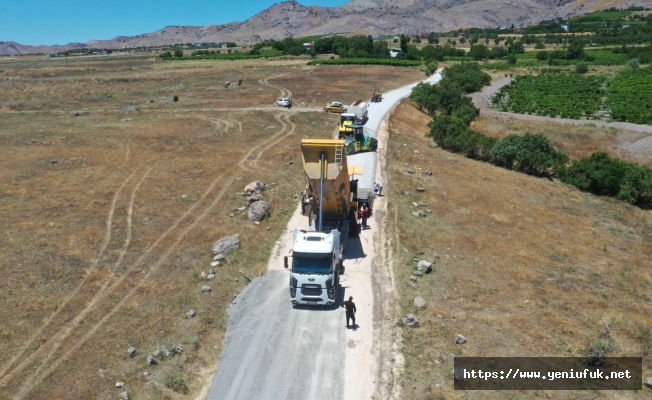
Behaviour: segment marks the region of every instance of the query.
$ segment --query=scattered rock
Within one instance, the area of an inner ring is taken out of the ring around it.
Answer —
[[[207,275],[206,271],[202,271],[200,274],[200,279],[203,280],[205,279]]]
[[[652,377],[647,377],[644,382],[645,386],[647,386],[647,387],[652,389]]]
[[[420,206],[428,206],[428,203],[422,201],[417,204]]]
[[[124,118],[119,121],[123,122],[130,122],[133,120],[130,118]]]
[[[294,162],[292,161],[290,161],[285,164],[288,166],[293,165]]]
[[[270,208],[267,202],[260,200],[262,201],[257,201],[252,203],[249,207],[248,218],[253,221],[260,221],[268,215],[270,211]]]
[[[419,322],[416,317],[412,314],[408,314],[403,318],[403,322],[408,326],[413,328],[417,328],[420,326]]]
[[[127,107],[123,110],[125,114],[130,114],[130,113],[138,111],[138,109],[134,106],[130,106],[128,107]]]
[[[420,213],[415,211],[416,212],[412,212],[412,215],[416,217],[420,217],[421,214]]]
[[[416,190],[418,192],[425,192],[426,190],[425,188],[421,187],[417,187]]]
[[[406,172],[408,174],[415,174],[415,170],[410,168],[411,169],[407,169]]]
[[[229,217],[233,217],[236,215],[234,213],[230,213],[229,216]]]
[[[242,211],[246,210],[246,207],[241,207],[237,209],[238,212],[242,212]]]
[[[233,235],[224,237],[219,240],[213,245],[212,250],[214,254],[220,254],[224,255],[232,251],[237,250],[240,246],[240,241],[237,236]]]
[[[423,171],[424,174],[430,176],[432,175],[432,171],[429,169],[427,169]]]
[[[245,186],[244,190],[245,194],[250,195],[254,194],[255,193],[260,193],[265,190],[266,190],[267,186],[263,181],[257,180]]]
[[[432,263],[428,261],[422,260],[421,260],[418,262],[417,269],[420,271],[427,273],[431,273],[432,271]]]
[[[181,196],[182,199],[187,199],[188,197],[188,195],[186,194],[184,194],[182,195]]]
[[[207,293],[207,292],[211,292],[211,287],[207,285],[206,285],[201,288],[201,291]]]
[[[417,288],[417,287],[416,283],[411,281],[409,284],[409,286],[413,288]]]
[[[137,348],[133,347],[129,347],[128,352],[130,358],[134,358],[138,353],[138,352]]]
[[[174,103],[174,102],[178,101],[178,96],[167,96],[169,97],[164,97],[161,102],[166,104],[170,103]]]
[[[464,381],[464,374],[465,370],[463,367],[453,368],[453,374],[454,380],[459,382]]]
[[[158,363],[158,362],[155,358],[150,355],[149,357],[148,355],[147,361],[148,365],[157,365]]]
[[[444,198],[448,197],[447,196],[447,194],[448,193],[445,192],[441,193],[441,196]]]
[[[421,271],[417,271],[419,270],[413,272],[414,277],[415,276],[423,276],[423,272]]]
[[[258,221],[254,221],[255,225],[260,225],[260,222]]]
[[[455,340],[456,344],[462,344],[466,343],[466,339],[463,335],[459,334],[457,334]]]
[[[404,194],[404,195],[409,197],[410,195],[411,197],[411,193],[409,191],[405,191]]]
[[[216,274],[216,272],[212,267],[208,272],[208,274]]]
[[[246,199],[248,205],[249,205],[254,202],[259,201],[263,199],[263,197],[261,193],[254,192],[253,194]]]
[[[206,277],[207,280],[214,280],[216,276],[215,274],[208,274]]]
[[[427,305],[426,304],[425,300],[421,297],[419,296],[414,299],[414,306],[418,308],[423,308]]]
[[[72,113],[72,116],[79,116],[82,114],[78,111],[76,111]]]
[[[429,145],[431,148],[437,148],[439,147],[437,143],[435,142],[430,142]]]
[[[50,163],[52,165],[57,164],[58,162],[58,160],[51,160]]]
[[[29,140],[22,143],[26,145],[31,145],[35,143],[36,143],[36,142],[32,140]]]
[[[192,309],[188,311],[186,315],[187,318],[192,318],[196,316],[196,311],[193,309]]]
[[[213,257],[214,262],[215,261],[226,261],[226,257],[221,253],[217,254]]]
[[[116,383],[116,388],[120,388],[124,387],[125,384],[122,382],[120,381]]]
[[[125,390],[119,394],[119,399],[122,400],[129,400],[129,395],[128,391]]]
[[[214,261],[210,263],[211,267],[214,267],[220,264],[220,262],[218,261]]]

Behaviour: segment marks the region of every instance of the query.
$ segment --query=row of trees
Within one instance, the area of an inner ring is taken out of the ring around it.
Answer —
[[[510,135],[501,139],[487,136],[470,128],[470,124],[480,111],[475,108],[467,94],[479,90],[490,81],[490,77],[482,72],[476,63],[463,63],[446,69],[442,80],[438,86],[422,83],[414,88],[410,97],[420,109],[427,111],[434,119],[428,123],[430,131],[427,135],[435,140],[442,149],[464,154],[470,158],[488,162],[504,168],[536,176],[557,177],[562,181],[583,190],[599,195],[607,195],[640,207],[648,209],[652,208],[652,169],[615,158],[609,157],[605,152],[596,152],[589,157],[574,161],[569,165],[568,155],[554,148],[548,139],[540,134]]]

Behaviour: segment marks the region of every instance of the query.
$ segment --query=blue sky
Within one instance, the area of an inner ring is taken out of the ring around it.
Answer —
[[[156,31],[170,25],[204,26],[245,20],[279,1],[269,0],[191,0],[186,2],[169,0],[114,0],[110,1],[96,0],[0,0],[0,9],[3,13],[0,24],[0,41],[14,41],[26,45],[48,45],[111,39],[117,36],[129,36]],[[337,6],[345,4],[348,0],[306,0],[299,3],[306,5]]]

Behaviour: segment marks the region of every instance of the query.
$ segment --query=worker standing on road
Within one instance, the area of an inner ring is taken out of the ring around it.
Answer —
[[[365,204],[362,205],[361,214],[362,220],[361,225],[362,229],[366,229],[370,228],[367,226],[367,220],[369,216],[369,210]]]
[[[352,319],[354,329],[356,327],[355,318],[356,308],[355,303],[352,302],[353,298],[354,297],[350,296],[348,301],[343,302],[342,306],[341,307],[346,309],[346,319],[347,323],[346,327],[349,328],[349,320]]]
[[[382,182],[378,181],[374,181],[375,189],[375,193],[380,196],[382,196],[383,185]]]

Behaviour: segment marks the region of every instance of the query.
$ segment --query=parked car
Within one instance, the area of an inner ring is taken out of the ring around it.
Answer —
[[[278,106],[287,107],[291,107],[292,105],[292,99],[290,98],[280,98],[277,100],[277,104]]]
[[[347,111],[348,107],[345,105],[339,102],[330,102],[324,106],[323,111],[330,113],[334,112],[337,113],[342,113]]]

